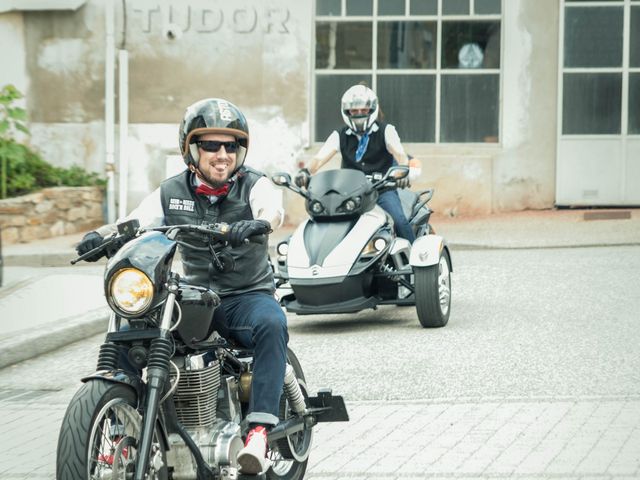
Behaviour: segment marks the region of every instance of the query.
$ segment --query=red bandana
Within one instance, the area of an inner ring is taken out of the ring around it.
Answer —
[[[214,196],[218,197],[225,196],[228,192],[229,188],[229,184],[225,183],[222,187],[218,188],[213,188],[203,183],[196,188],[196,194],[208,196]]]

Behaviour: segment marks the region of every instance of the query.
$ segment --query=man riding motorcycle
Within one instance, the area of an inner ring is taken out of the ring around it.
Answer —
[[[278,424],[278,412],[285,372],[288,336],[286,317],[273,295],[275,288],[266,242],[262,244],[245,242],[251,236],[268,233],[281,225],[283,218],[282,195],[263,174],[244,165],[249,143],[249,132],[246,119],[238,108],[226,100],[211,98],[198,101],[187,108],[179,130],[179,145],[187,170],[166,180],[139,205],[127,218],[138,219],[142,227],[223,222],[230,224],[230,243],[235,247],[228,252],[235,269],[219,276],[213,267],[210,251],[181,250],[187,281],[214,290],[223,300],[219,309],[223,312],[231,339],[245,347],[254,349],[255,359],[248,416],[249,430],[244,447],[237,456],[242,474],[257,474],[266,470],[267,430]],[[102,244],[103,238],[115,230],[114,225],[106,225],[85,236],[76,249],[80,255]]]
[[[309,176],[315,173],[339,151],[342,157],[341,167],[360,170],[367,174],[376,172],[384,174],[394,164],[409,166],[409,161],[394,125],[378,121],[379,110],[378,99],[375,93],[364,85],[354,85],[343,94],[341,102],[341,113],[346,126],[332,132],[316,155],[312,159],[308,168],[301,168],[293,180],[300,187],[307,187],[309,180]],[[415,241],[415,235],[404,214],[397,190],[393,189],[380,194],[377,202],[393,219],[396,233],[410,242]],[[397,179],[397,186],[403,188],[409,185],[409,178]]]

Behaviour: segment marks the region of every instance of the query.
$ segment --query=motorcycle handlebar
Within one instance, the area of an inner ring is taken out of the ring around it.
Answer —
[[[186,224],[182,225],[164,226],[141,229],[121,235],[114,234],[106,238],[101,245],[81,255],[70,262],[73,265],[79,262],[100,254],[107,252],[108,257],[110,251],[114,253],[128,241],[136,236],[137,233],[143,233],[147,231],[157,231],[171,236],[171,232],[183,231],[201,233],[210,236],[213,240],[224,244],[228,243],[229,224],[225,223],[215,223],[217,224],[200,225]],[[266,234],[258,234],[245,239],[244,244],[252,243],[261,244],[265,244],[268,238]]]

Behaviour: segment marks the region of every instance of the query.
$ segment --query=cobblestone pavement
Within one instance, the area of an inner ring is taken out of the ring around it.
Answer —
[[[466,478],[571,479],[640,479],[640,397],[601,397],[568,399],[497,399],[480,401],[458,399],[423,402],[348,402],[351,422],[320,425],[317,429],[306,478],[329,479]],[[72,391],[25,391],[0,389],[0,426],[3,433],[0,442],[0,479],[55,479],[55,449],[59,425]]]

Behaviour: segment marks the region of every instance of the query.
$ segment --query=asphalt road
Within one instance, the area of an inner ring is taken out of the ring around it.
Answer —
[[[290,345],[300,358],[311,388],[329,386],[351,400],[409,400],[464,397],[625,395],[640,393],[640,330],[638,326],[640,307],[640,247],[460,251],[453,254],[452,311],[448,326],[438,329],[421,329],[413,307],[386,307],[353,315],[305,316],[289,315]],[[102,340],[102,334],[46,356],[45,363],[56,366],[57,376],[43,378],[30,372],[30,365],[39,363],[37,359],[0,371],[0,385],[11,385],[26,381],[29,387],[65,388],[82,372],[94,368],[96,347]]]
[[[640,318],[640,247],[462,251],[453,253],[452,310],[448,326],[438,329],[422,329],[412,308],[387,308],[351,316],[324,316],[294,317],[290,319],[291,344],[301,359],[311,383],[323,382],[357,400],[448,398],[454,397],[623,395],[640,393],[640,330],[637,323]]]

